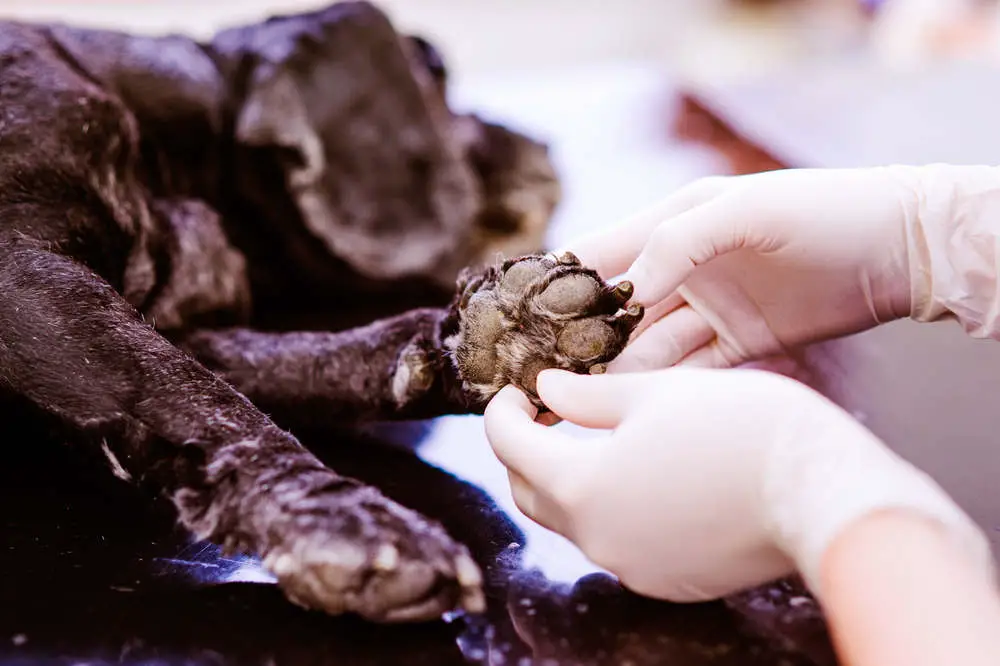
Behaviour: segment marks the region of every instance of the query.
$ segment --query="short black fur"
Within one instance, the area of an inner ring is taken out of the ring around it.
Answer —
[[[560,190],[544,145],[502,127],[447,108],[445,66],[429,42],[398,35],[384,15],[367,3],[350,2],[222,32],[206,44],[180,36],[146,37],[52,25],[0,22],[0,399],[7,428],[31,421],[61,434],[70,445],[103,453],[114,473],[173,501],[181,523],[200,538],[261,556],[292,601],[332,613],[354,612],[376,621],[425,620],[452,609],[482,610],[480,569],[439,525],[326,467],[288,429],[480,411],[491,393],[470,388],[454,351],[469,326],[462,308],[469,290],[453,295],[460,269],[479,266],[488,289],[499,279],[494,259],[537,252]],[[556,365],[569,363],[528,333],[517,347]],[[577,315],[610,316],[623,299],[602,298]],[[620,327],[598,361],[620,352],[634,323]],[[490,379],[519,381],[520,371]]]

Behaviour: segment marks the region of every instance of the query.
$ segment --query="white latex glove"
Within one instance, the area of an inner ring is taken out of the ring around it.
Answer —
[[[976,337],[996,336],[1000,328],[997,300],[1000,235],[1000,170],[993,167],[932,166],[833,170],[787,170],[698,181],[637,216],[567,247],[606,278],[625,273],[635,286],[634,301],[644,304],[648,312],[630,347],[610,366],[613,371],[666,367],[682,360],[684,364],[718,367],[732,366],[783,352],[800,345],[860,331],[907,315],[923,322],[953,315]]]
[[[485,419],[489,440],[501,461],[507,466],[517,506],[530,518],[574,541],[589,558],[619,577],[623,584],[641,594],[676,601],[695,601],[716,598],[799,570],[815,593],[822,597],[818,574],[821,557],[836,536],[858,519],[884,509],[911,510],[937,523],[957,540],[977,569],[992,577],[992,557],[984,535],[932,480],[887,449],[875,436],[822,396],[785,377],[754,370],[676,369],[647,373],[582,376],[552,369],[539,374],[537,387],[544,402],[563,419],[587,427],[614,430],[605,436],[579,439],[533,421],[536,411],[520,391],[507,386],[488,404]]]

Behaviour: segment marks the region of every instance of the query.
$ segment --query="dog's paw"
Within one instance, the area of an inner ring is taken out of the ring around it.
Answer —
[[[295,504],[291,513],[270,522],[273,545],[265,551],[264,564],[277,578],[288,599],[301,606],[334,614],[355,613],[375,622],[392,623],[438,620],[445,612],[460,610],[479,614],[485,609],[481,572],[466,548],[453,541],[441,526],[393,502],[371,487],[354,486],[312,495]]]
[[[627,304],[633,293],[633,285],[626,281],[612,286],[603,282],[596,272],[582,265],[577,257],[567,253],[557,258],[545,255],[530,255],[510,260],[475,277],[465,278],[457,304],[459,328],[446,342],[466,390],[480,400],[486,401],[508,383],[521,388],[541,408],[535,388],[537,374],[547,368],[558,368],[580,373],[600,373],[624,348],[630,336],[645,312],[640,304]]]

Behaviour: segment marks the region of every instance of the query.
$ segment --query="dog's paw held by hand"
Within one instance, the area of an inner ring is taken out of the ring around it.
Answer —
[[[546,255],[528,255],[509,260],[476,276],[464,278],[457,306],[460,330],[446,341],[466,390],[480,400],[486,401],[507,384],[513,384],[522,390],[541,408],[535,388],[537,374],[545,369],[557,368],[579,373],[599,373],[623,350],[644,312],[640,304],[627,304],[633,293],[633,285],[626,281],[613,286],[605,283],[595,271],[586,267],[570,252],[557,257]]]

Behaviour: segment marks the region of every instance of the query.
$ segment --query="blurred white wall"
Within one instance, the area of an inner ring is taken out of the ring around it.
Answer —
[[[606,0],[375,0],[402,29],[419,31],[439,40],[463,70],[478,71],[532,66],[540,61],[552,63],[613,58],[642,58],[660,55],[674,40],[670,34],[682,28],[691,16],[708,12],[716,0],[617,0],[613,3]],[[234,22],[253,20],[271,14],[323,6],[323,0],[224,0],[219,2],[188,0],[109,1],[7,0],[0,2],[0,13],[9,16],[64,21],[97,26],[118,26],[146,32],[180,31],[206,37],[219,27]]]
[[[841,33],[834,29],[853,8],[850,0],[814,0],[802,3],[815,30],[802,25],[804,10],[786,7],[769,11],[737,10],[724,0],[375,0],[402,30],[417,31],[433,39],[444,52],[457,79],[490,73],[559,68],[613,61],[639,61],[664,65],[696,75],[741,72],[762,62],[794,58],[803,49],[813,50]],[[82,25],[117,28],[150,33],[178,31],[204,38],[225,25],[259,19],[270,14],[296,11],[326,5],[326,0],[39,0],[0,0],[0,17],[68,22]]]

